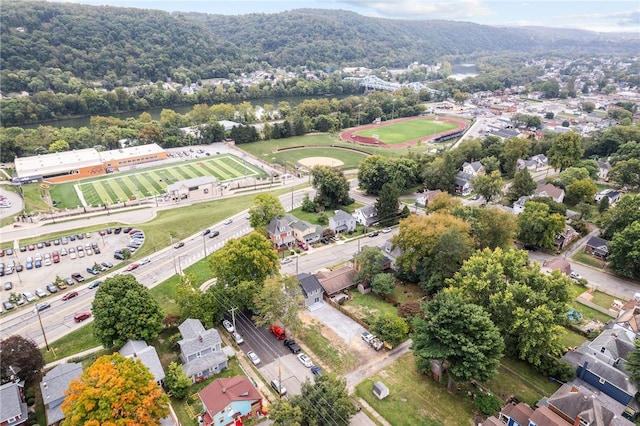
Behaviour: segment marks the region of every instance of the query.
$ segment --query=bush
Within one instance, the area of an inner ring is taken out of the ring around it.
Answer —
[[[548,356],[549,357],[542,358],[541,363],[537,369],[540,373],[556,379],[563,382],[567,382],[571,380],[576,377],[576,373],[574,367],[568,363],[559,359]]]
[[[175,350],[179,349],[179,347],[178,343],[182,338],[181,334],[179,333],[177,333],[170,336],[168,340],[171,348]]]
[[[27,399],[34,398],[35,396],[35,389],[32,387],[30,387],[26,389],[25,394],[25,398]]]
[[[502,401],[494,395],[489,393],[485,393],[478,396],[474,399],[474,404],[483,414],[488,415],[493,415],[499,412],[502,406]]]

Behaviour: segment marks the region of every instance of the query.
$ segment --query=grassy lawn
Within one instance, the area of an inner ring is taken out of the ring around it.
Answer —
[[[573,260],[580,262],[592,267],[596,268],[603,269],[606,264],[606,262],[598,259],[592,256],[581,251],[577,251],[572,257]]]
[[[351,299],[343,305],[343,308],[353,314],[358,318],[368,324],[370,324],[375,316],[380,313],[385,313],[395,315],[397,315],[397,308],[390,303],[370,293],[364,295],[357,291],[350,292]]]
[[[315,212],[306,212],[302,210],[302,207],[297,207],[288,213],[293,215],[299,219],[315,225],[321,225],[318,220],[321,213]],[[343,206],[341,209],[346,212],[351,214],[358,208],[363,207],[363,204],[355,202],[347,206]],[[333,212],[329,211],[324,213],[327,218],[333,217]]]
[[[564,347],[577,347],[581,345],[587,338],[582,335],[571,330],[564,328],[562,333],[560,336],[560,340]]]
[[[315,321],[314,324],[305,326],[301,332],[301,339],[309,348],[316,358],[320,359],[324,366],[330,366],[331,370],[337,374],[342,375],[356,367],[357,360],[354,354],[350,353],[348,349],[330,341],[321,334],[321,325]]]
[[[406,302],[410,300],[421,300],[425,294],[419,286],[415,284],[404,284],[400,283],[395,286],[392,296],[397,302],[401,304]]]
[[[539,374],[528,364],[520,360],[504,357],[501,361],[498,375],[492,380],[483,384],[493,393],[504,401],[512,396],[528,404],[533,405],[543,396],[550,396],[558,389],[559,385],[549,381],[547,377]]]
[[[46,363],[70,356],[75,354],[95,347],[100,346],[100,342],[93,336],[93,323],[89,323],[84,326],[69,334],[55,341],[50,343],[50,345],[54,350],[47,352],[46,348],[42,350],[43,355]]]
[[[403,425],[440,426],[455,425],[466,426],[472,423],[475,411],[471,398],[466,397],[466,392],[457,390],[451,393],[446,391],[446,383],[437,383],[428,376],[420,374],[416,368],[412,353],[407,353],[391,365],[358,385],[356,389],[356,394],[365,400],[392,425]],[[380,400],[372,394],[373,384],[378,381],[382,381],[390,389],[390,394],[387,398]]]
[[[289,168],[293,168],[298,165],[300,160],[309,157],[326,157],[338,160],[344,164],[340,167],[345,170],[358,168],[360,162],[366,158],[367,154],[347,149],[342,149],[330,147],[300,147],[302,148],[275,152],[271,153],[271,156],[266,156],[262,158],[271,163],[285,165]],[[340,164],[336,162],[336,167]]]
[[[50,207],[41,196],[46,195],[46,191],[41,188],[39,183],[35,183],[31,184],[27,184],[21,185],[23,191],[25,207],[25,211],[28,213],[40,213],[49,212],[53,209]]]
[[[455,129],[459,126],[457,124],[445,121],[438,121],[427,119],[417,119],[408,121],[386,125],[382,125],[378,127],[357,132],[356,134],[362,136],[371,137],[378,134],[378,140],[388,144],[396,144],[401,143],[442,132]]]

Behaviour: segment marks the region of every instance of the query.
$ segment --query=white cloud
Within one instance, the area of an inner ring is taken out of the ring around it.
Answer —
[[[361,1],[355,0],[345,0],[338,3],[346,4],[357,7],[363,10],[367,10],[373,15],[381,17],[396,19],[410,19],[415,20],[434,19],[457,20],[472,20],[476,18],[494,15],[492,11],[482,0],[463,0],[445,1],[411,0],[384,1],[366,0]]]

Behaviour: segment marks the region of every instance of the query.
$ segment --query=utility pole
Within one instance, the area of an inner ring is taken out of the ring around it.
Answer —
[[[231,312],[232,318],[232,323],[235,329],[236,326],[235,321],[235,310],[239,309],[236,307],[232,307],[232,308],[228,310]]]
[[[35,308],[39,321],[39,322],[43,336],[47,350],[48,351],[52,350],[51,349],[48,343],[43,325],[40,314],[40,312],[37,308]]]

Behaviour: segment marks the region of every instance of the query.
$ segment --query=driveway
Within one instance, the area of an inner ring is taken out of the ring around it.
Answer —
[[[313,311],[307,311],[308,315],[316,319],[329,328],[341,338],[347,345],[351,345],[354,338],[362,342],[361,335],[366,329],[350,318],[328,304],[324,303],[322,307]]]

